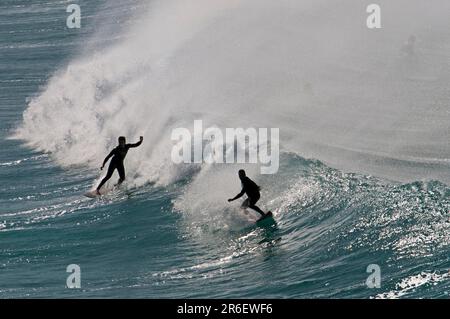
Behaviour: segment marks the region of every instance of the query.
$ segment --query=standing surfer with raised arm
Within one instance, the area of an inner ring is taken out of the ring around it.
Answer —
[[[125,179],[125,175],[124,160],[126,156],[129,149],[131,148],[135,148],[141,145],[143,141],[143,136],[140,137],[140,141],[134,144],[126,144],[126,138],[122,136],[118,138],[119,145],[111,151],[109,155],[105,159],[101,168],[101,171],[112,156],[112,158],[108,170],[107,174],[101,182],[97,188],[96,193],[97,195],[101,195],[100,192],[101,187],[111,178],[115,170],[117,169],[120,178],[117,185],[120,185]]]

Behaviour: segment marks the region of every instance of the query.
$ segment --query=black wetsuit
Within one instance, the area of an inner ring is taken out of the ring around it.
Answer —
[[[243,202],[242,207],[246,208],[247,207],[251,208],[259,213],[264,216],[265,214],[260,208],[255,205],[258,201],[260,198],[260,188],[256,183],[246,176],[241,179],[242,187],[242,188],[241,192],[234,198],[238,198],[244,195],[244,193],[249,197]]]
[[[138,147],[143,142],[139,142],[135,144],[125,144],[122,148],[120,145],[113,149],[109,155],[105,158],[104,164],[112,157],[108,170],[107,174],[101,182],[97,188],[99,191],[103,185],[111,178],[115,170],[117,169],[120,178],[117,184],[121,184],[125,179],[125,175],[124,160],[126,156],[129,149],[131,148]]]

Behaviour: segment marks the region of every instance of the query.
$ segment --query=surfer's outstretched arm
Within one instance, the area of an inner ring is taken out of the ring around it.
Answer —
[[[140,138],[140,141],[134,144],[129,144],[130,149],[131,148],[135,148],[138,147],[142,144],[143,140],[143,139],[142,135]]]
[[[245,194],[245,189],[241,189],[243,190],[237,195],[233,198],[232,199],[228,199],[229,202],[233,201],[241,197]]]
[[[110,153],[105,159],[102,165],[101,169],[102,171],[104,167],[109,160],[114,154],[115,152],[115,148],[114,150],[110,152]]]

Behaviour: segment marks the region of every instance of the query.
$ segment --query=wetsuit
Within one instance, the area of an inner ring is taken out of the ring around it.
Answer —
[[[105,159],[103,166],[107,163],[108,159],[112,157],[108,170],[107,174],[101,182],[97,188],[99,191],[103,185],[111,178],[115,170],[117,169],[120,178],[118,182],[119,186],[125,179],[125,175],[124,160],[126,156],[129,149],[137,147],[143,142],[139,142],[134,144],[125,144],[122,148],[120,145],[113,149],[109,155]]]
[[[260,208],[255,205],[260,198],[260,187],[254,182],[249,178],[246,176],[241,179],[242,187],[242,188],[241,192],[232,200],[239,198],[245,194],[249,197],[243,202],[242,207],[245,208],[250,208],[256,211],[262,215],[264,216],[265,214]]]

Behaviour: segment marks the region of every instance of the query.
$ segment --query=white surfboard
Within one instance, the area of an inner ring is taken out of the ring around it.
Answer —
[[[96,198],[104,195],[108,193],[112,190],[114,189],[103,188],[100,190],[100,194],[97,193],[96,189],[90,190],[90,191],[85,193],[84,196],[88,197],[89,198]]]

